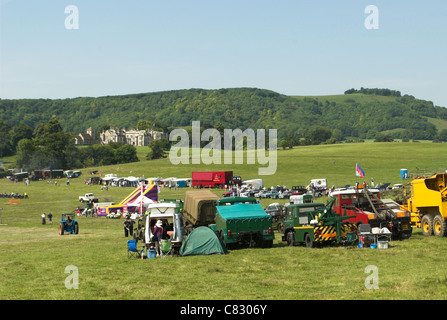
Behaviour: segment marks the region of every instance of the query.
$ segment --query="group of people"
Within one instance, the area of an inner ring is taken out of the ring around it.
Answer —
[[[21,194],[12,192],[11,194],[10,194],[5,191],[4,192],[0,194],[0,197],[3,198],[21,199],[29,198],[26,192],[22,195]]]
[[[50,224],[52,224],[52,218],[53,216],[50,211],[47,216],[44,211],[41,216],[42,218],[42,224],[45,225],[46,223],[46,218],[48,218],[49,225]]]

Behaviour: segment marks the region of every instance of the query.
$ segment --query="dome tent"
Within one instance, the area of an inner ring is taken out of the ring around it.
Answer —
[[[195,229],[191,232],[187,238],[183,243],[180,249],[180,256],[197,255],[223,254],[227,254],[227,250],[225,245],[217,235],[215,231],[208,227],[202,226]]]

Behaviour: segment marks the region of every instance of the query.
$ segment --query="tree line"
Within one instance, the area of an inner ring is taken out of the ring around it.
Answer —
[[[278,129],[278,142],[285,147],[292,145],[330,143],[341,141],[358,141],[364,139],[375,139],[385,132],[395,139],[445,141],[445,134],[437,129],[426,117],[447,120],[447,108],[436,106],[430,101],[421,100],[409,95],[403,95],[398,91],[387,89],[347,89],[345,99],[287,96],[268,90],[253,88],[234,88],[230,89],[207,90],[199,89],[179,90],[93,98],[85,97],[70,99],[32,99],[0,100],[0,157],[17,152],[17,144],[22,138],[37,139],[36,132],[40,126],[47,126],[48,122],[57,119],[59,126],[64,129],[57,133],[62,137],[62,133],[73,134],[83,132],[89,127],[93,127],[99,132],[103,129],[112,126],[123,128],[133,128],[136,123],[138,129],[154,128],[168,132],[175,128],[190,128],[193,121],[200,121],[203,128],[230,129]],[[101,147],[81,148],[79,157],[81,164],[120,161],[110,156],[119,149],[109,146],[106,151]],[[371,95],[389,96],[389,99],[369,99]],[[58,163],[67,164],[74,160],[66,159],[62,161]],[[94,155],[103,153],[102,161]],[[65,153],[74,152],[71,146]],[[351,95],[357,93],[365,95]],[[162,148],[167,149],[166,144]]]
[[[78,148],[74,144],[73,134],[63,132],[60,122],[55,119],[51,119],[45,124],[39,124],[34,130],[25,125],[19,125],[11,130],[9,149],[15,147],[16,159],[16,163],[17,167],[31,170],[38,169],[69,169],[121,163],[136,162],[138,159],[135,146],[129,145],[123,145],[116,143],[111,143],[107,145],[101,145],[97,144]],[[13,134],[18,126],[23,129],[21,137]]]

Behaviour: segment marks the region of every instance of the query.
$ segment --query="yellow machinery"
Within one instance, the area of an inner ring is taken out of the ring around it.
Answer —
[[[447,173],[440,173],[427,178],[417,178],[411,181],[410,186],[411,190],[405,209],[411,212],[411,222],[413,226],[422,228],[422,233],[425,235],[447,236],[447,225],[446,221],[447,217]]]

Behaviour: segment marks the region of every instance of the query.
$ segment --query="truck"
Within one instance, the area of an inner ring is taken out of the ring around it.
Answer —
[[[392,234],[392,239],[402,240],[410,238],[412,234],[412,229],[410,215],[408,211],[404,210],[397,210],[384,203],[380,198],[380,191],[377,189],[370,189],[365,185],[357,186],[353,189],[350,189],[332,192],[331,196],[335,198],[334,206],[334,210],[338,215],[342,215],[346,210],[348,215],[353,216],[347,222],[353,223],[357,225],[362,224],[368,224],[373,228],[387,228]]]
[[[206,188],[202,190],[189,190],[185,192],[183,204],[183,216],[185,227],[185,231],[188,235],[194,228],[201,226],[207,226],[215,223],[216,212],[215,208],[216,202],[221,198]]]
[[[196,171],[192,173],[192,187],[200,188],[205,187],[224,187],[225,185],[230,186],[241,185],[242,181],[240,176],[233,176],[233,171]]]
[[[320,203],[308,203],[294,204],[287,206],[283,230],[282,241],[286,241],[289,246],[293,246],[299,244],[304,244],[309,248],[333,243],[342,244],[353,244],[357,239],[357,225],[347,221],[354,216],[347,214],[346,209],[342,215],[338,215],[335,211],[333,205],[337,199],[334,196],[327,205]]]
[[[421,228],[423,235],[428,236],[435,235],[441,237],[447,236],[447,173],[439,173],[429,177],[417,177],[410,182],[410,192],[406,191],[407,199],[404,209],[408,210],[411,215],[411,222],[412,226]]]
[[[219,234],[221,239],[227,247],[231,247],[246,244],[250,247],[272,248],[274,237],[274,232],[272,226],[272,219],[270,215],[265,212],[261,205],[257,202],[255,198],[249,197],[231,197],[217,200],[216,205],[216,219],[215,226],[209,226]]]
[[[162,223],[163,229],[163,233],[161,242],[163,247],[168,247],[172,256],[178,256],[182,243],[183,243],[184,231],[183,215],[180,211],[179,204],[176,202],[162,202],[158,203],[153,203],[149,205],[145,216],[139,219],[137,228],[134,234],[134,240],[143,240],[147,248],[151,249],[155,247],[152,231],[156,223],[160,220]]]
[[[91,203],[94,202],[98,202],[98,198],[92,193],[86,193],[85,195],[81,196],[79,196],[79,201],[82,202],[87,202]]]

